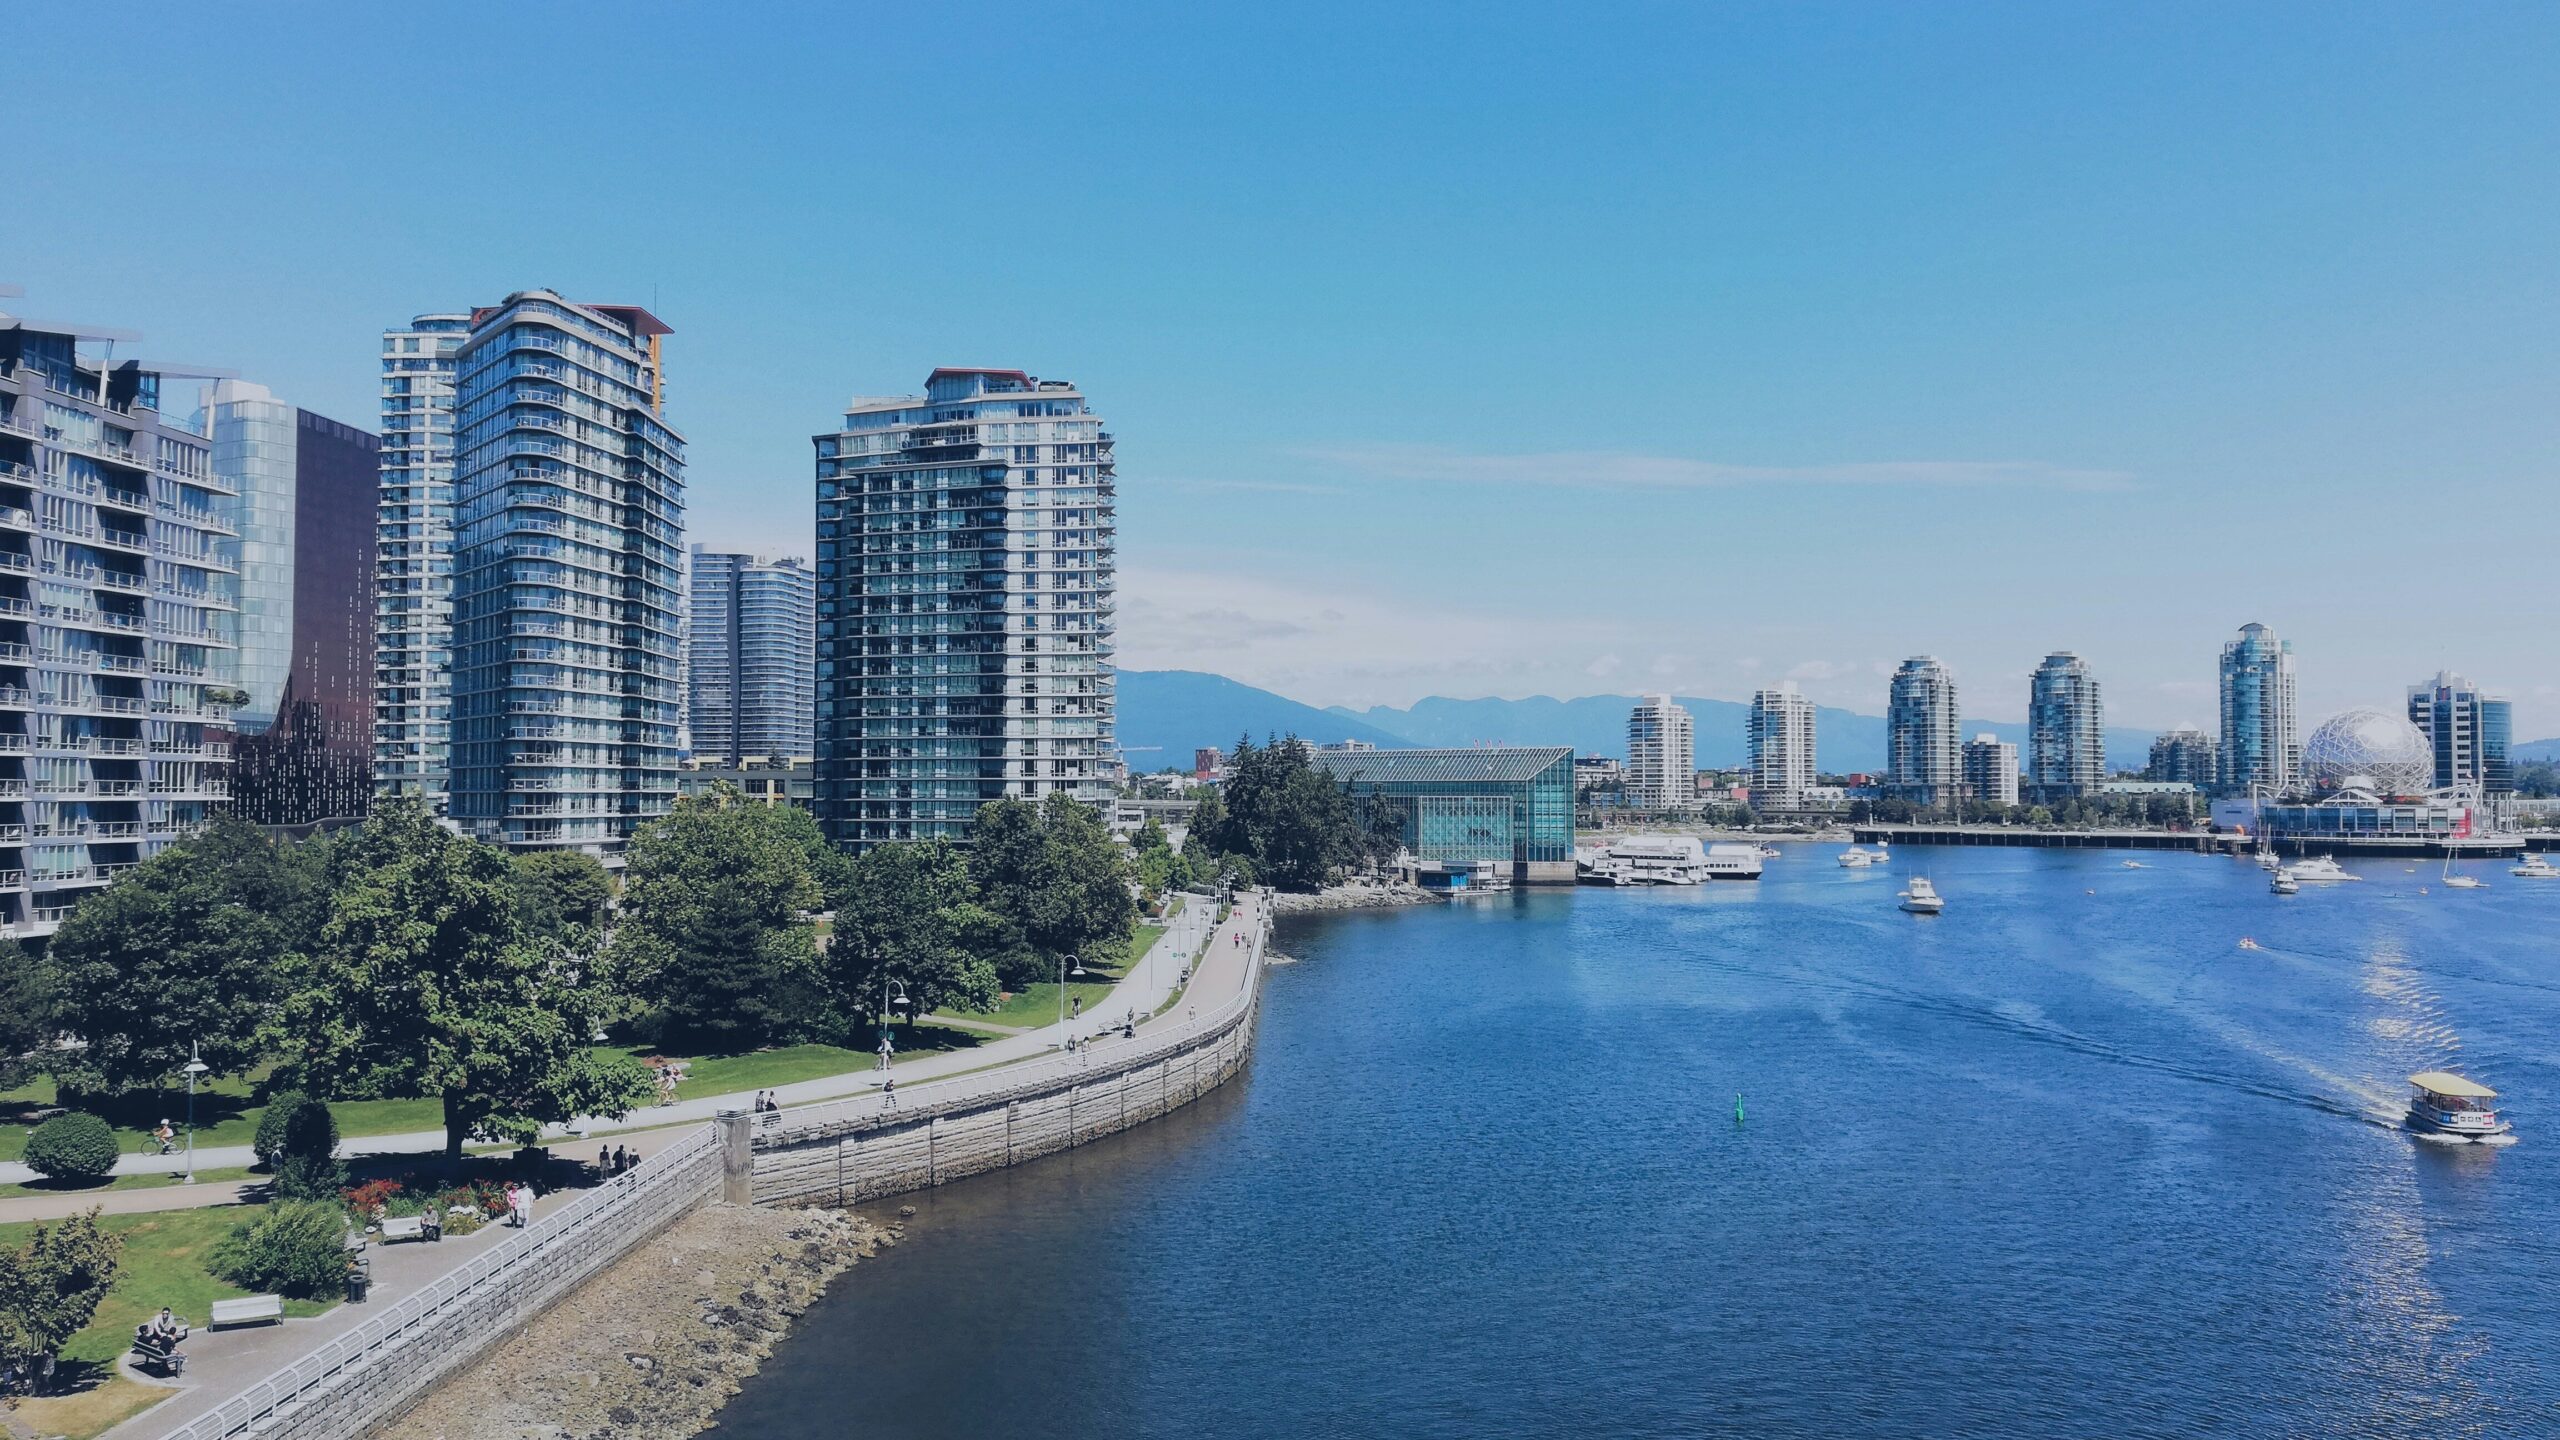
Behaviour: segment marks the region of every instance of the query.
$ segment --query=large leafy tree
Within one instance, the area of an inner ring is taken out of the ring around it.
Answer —
[[[311,958],[296,969],[275,1028],[282,1081],[334,1096],[433,1096],[443,1103],[448,1158],[458,1158],[467,1139],[532,1141],[543,1126],[582,1114],[619,1116],[645,1100],[652,1090],[644,1068],[629,1059],[604,1060],[586,1049],[603,990],[572,950],[523,932],[508,858],[501,851],[447,831],[412,803],[380,810],[348,845],[349,871]]]
[[[870,1013],[877,1023],[887,981],[903,987],[916,1015],[947,1006],[969,1009],[992,1008],[999,988],[991,957],[1000,947],[1004,922],[978,902],[967,859],[946,842],[886,844],[867,851],[853,863],[847,895],[838,907],[823,962],[827,983],[845,1014]]]
[[[56,1057],[53,1068],[66,1090],[87,1094],[115,1094],[164,1086],[189,1062],[191,1045],[201,1046],[202,1059],[216,1074],[243,1071],[258,1059],[284,965],[310,944],[320,908],[312,871],[253,825],[224,819],[189,841],[163,851],[80,904],[55,937],[48,952],[58,1004],[54,1023],[83,1044]]]
[[[1244,857],[1257,879],[1287,890],[1320,889],[1337,869],[1370,854],[1380,837],[1364,827],[1342,784],[1316,766],[1305,743],[1291,736],[1259,747],[1242,737],[1229,761],[1221,805],[1195,814],[1193,832],[1211,853]]]
[[[96,1208],[49,1225],[39,1225],[22,1248],[0,1251],[0,1355],[21,1364],[55,1354],[71,1337],[90,1323],[118,1273],[122,1240],[99,1225]]]
[[[519,853],[511,858],[511,880],[515,888],[518,913],[529,933],[569,940],[572,926],[593,930],[601,928],[614,891],[610,874],[597,859],[576,851],[542,850]]]
[[[56,981],[54,970],[11,940],[0,939],[0,1089],[17,1088],[53,1060],[52,1046],[59,1033]]]
[[[628,851],[617,927],[609,956],[618,985],[660,1014],[666,1036],[720,1051],[753,1049],[790,1034],[808,1019],[818,987],[812,915],[825,900],[794,819],[807,819],[795,810],[750,801],[733,787],[725,785],[679,801],[667,817],[641,829]]]
[[[984,805],[973,823],[971,871],[978,879],[983,904],[1003,922],[1004,943],[997,954],[999,979],[1010,989],[1039,978],[1059,956],[1104,957],[1116,963],[1134,930],[1136,919],[1129,866],[1100,816],[1090,807],[1063,793],[1053,793],[1037,807],[1015,798]]]

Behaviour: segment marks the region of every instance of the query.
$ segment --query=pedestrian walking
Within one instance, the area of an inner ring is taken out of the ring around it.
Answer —
[[[518,1187],[515,1193],[514,1204],[517,1228],[528,1228],[533,1217],[535,1194],[533,1186],[528,1183]]]

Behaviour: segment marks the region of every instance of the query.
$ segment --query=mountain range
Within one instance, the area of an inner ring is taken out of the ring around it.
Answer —
[[[1231,746],[1239,736],[1295,735],[1318,743],[1354,739],[1390,748],[1500,745],[1566,745],[1583,754],[1625,758],[1625,721],[1637,697],[1609,695],[1562,700],[1541,696],[1518,700],[1427,698],[1407,707],[1319,709],[1221,676],[1189,671],[1122,671],[1118,677],[1118,731],[1135,771],[1187,764],[1196,746]],[[1826,707],[1817,709],[1817,765],[1827,773],[1882,769],[1886,758],[1886,725],[1881,717]],[[1696,720],[1696,758],[1700,767],[1729,768],[1747,762],[1746,703],[1681,696]],[[2147,761],[2153,731],[2109,727],[2105,740],[2110,768],[2138,768]],[[1987,732],[2025,748],[2025,724],[1967,720],[1961,726],[1965,737]]]

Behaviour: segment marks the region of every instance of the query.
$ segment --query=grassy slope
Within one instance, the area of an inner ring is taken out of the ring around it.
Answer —
[[[993,1010],[982,1012],[943,1010],[936,1014],[983,1019],[1014,1027],[1036,1027],[1057,1022],[1060,1002],[1059,984],[1042,980],[1006,998]],[[1080,998],[1087,1007],[1095,1006],[1137,964],[1165,931],[1162,925],[1140,924],[1132,936],[1126,958],[1118,968],[1092,967],[1086,972],[1095,979],[1068,982],[1066,994],[1070,1003]]]

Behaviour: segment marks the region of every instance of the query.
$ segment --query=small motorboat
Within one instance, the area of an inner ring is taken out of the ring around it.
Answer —
[[[2149,868],[2145,863],[2129,859],[2122,862],[2123,868],[2130,869],[2140,869]]]
[[[2555,867],[2539,853],[2529,853],[2522,856],[2518,864],[2511,868],[2510,874],[2521,878],[2538,879],[2560,879],[2560,867]]]
[[[2274,894],[2289,895],[2298,893],[2301,887],[2298,879],[2290,868],[2278,868],[2269,886]]]
[[[2406,1120],[2412,1130],[2468,1141],[2485,1141],[2510,1134],[2513,1126],[2500,1118],[2492,1102],[2498,1097],[2495,1091],[2468,1078],[2446,1072],[2432,1071],[2409,1076],[2414,1091]]]
[[[2253,938],[2244,936],[2238,942],[2238,948],[2247,951],[2258,951],[2264,949]]]
[[[1838,863],[1845,868],[1864,868],[1884,862],[1890,857],[1881,847],[1872,852],[1854,845],[1838,855]]]
[[[1764,860],[1780,858],[1783,852],[1776,846],[1764,844],[1758,847],[1758,853]]]
[[[2332,857],[2318,856],[2299,860],[2290,866],[2279,868],[2290,870],[2299,883],[2332,883],[2358,881],[2361,877],[2347,870]]]
[[[1933,915],[1942,911],[1945,902],[1926,877],[1915,876],[1908,881],[1908,888],[1899,893],[1900,908],[1908,913]]]

